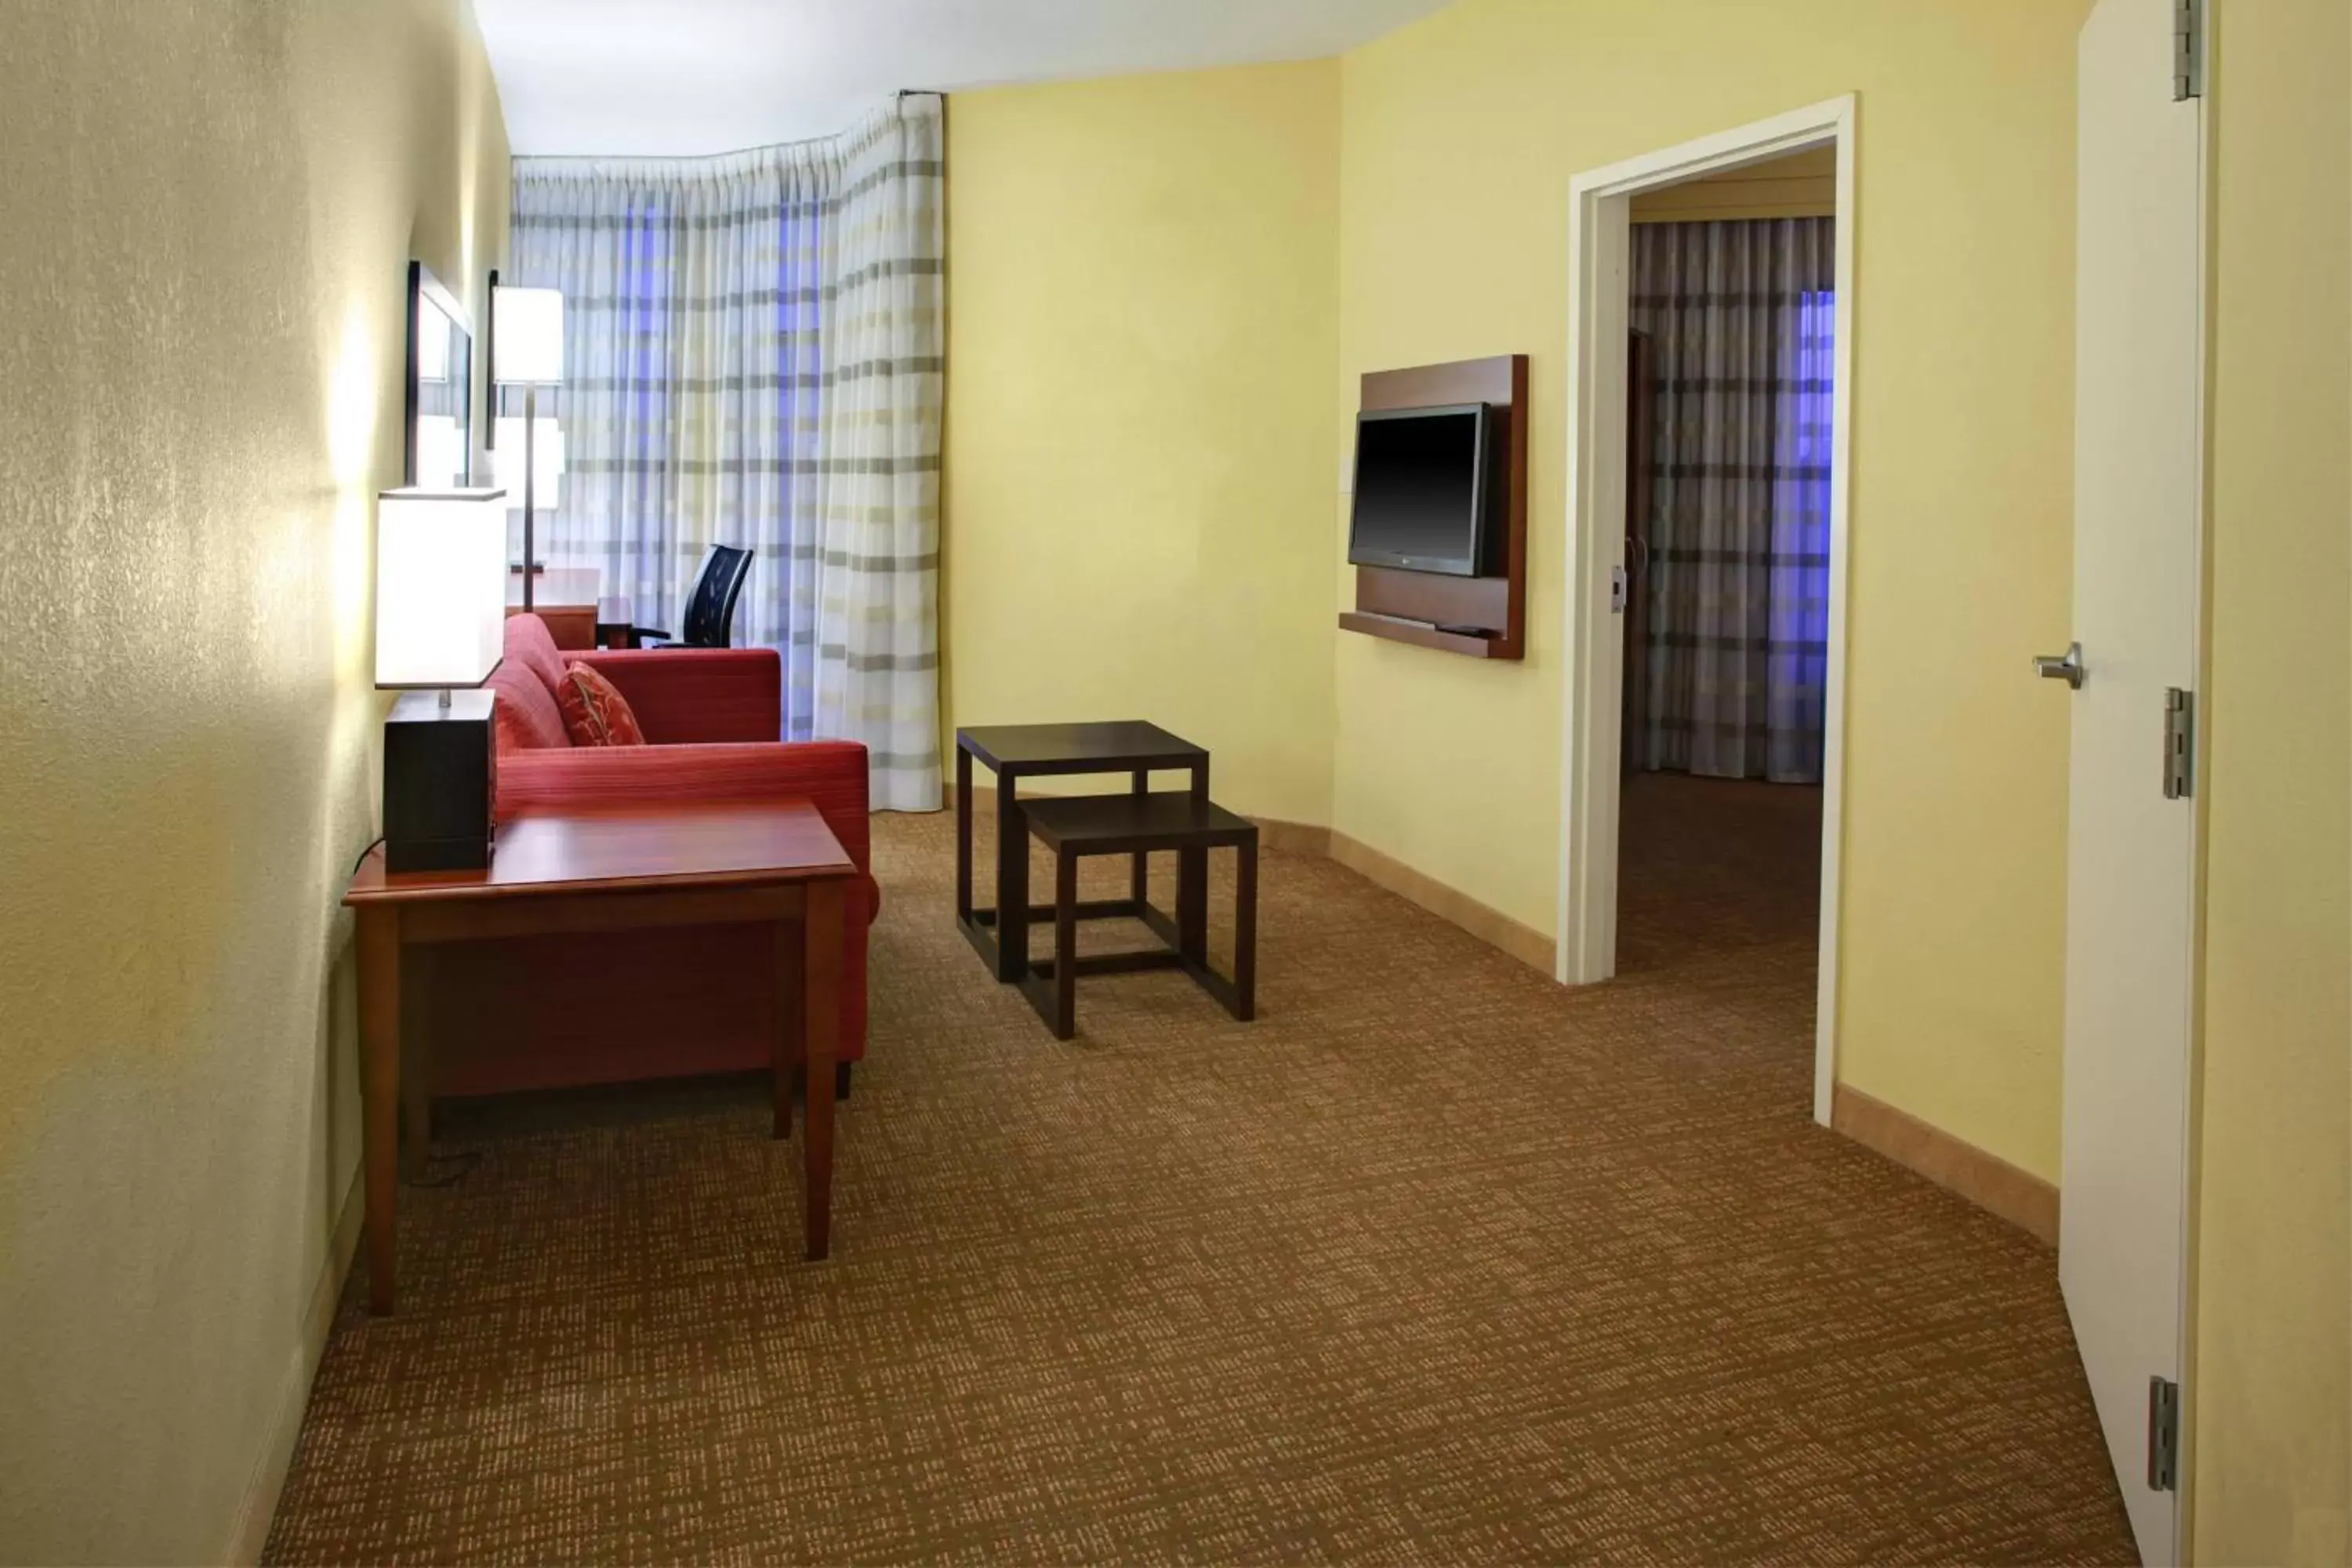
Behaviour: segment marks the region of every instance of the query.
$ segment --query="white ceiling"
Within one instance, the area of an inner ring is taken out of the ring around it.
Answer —
[[[901,88],[942,89],[1330,56],[1442,6],[1446,0],[474,0],[500,91],[512,151],[520,154],[692,155],[831,134]]]

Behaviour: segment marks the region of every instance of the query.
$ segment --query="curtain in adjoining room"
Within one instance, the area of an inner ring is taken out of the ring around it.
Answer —
[[[1654,338],[1657,394],[1649,583],[1648,721],[1642,733],[1626,736],[1641,767],[1724,777],[1820,782],[1826,689],[1834,262],[1832,218],[1636,225],[1633,234],[1632,323]]]
[[[539,404],[562,423],[565,466],[554,510],[541,510],[541,556],[549,565],[600,567],[606,594],[627,596],[637,622],[671,629],[712,543],[755,551],[733,632],[737,645],[776,647],[785,661],[783,733],[787,739],[843,738],[868,745],[876,808],[925,810],[939,806],[937,577],[943,368],[942,110],[936,95],[907,94],[842,137],[697,160],[516,159],[509,283],[558,289],[565,297],[566,381]],[[501,411],[520,415],[520,398],[509,388]]]

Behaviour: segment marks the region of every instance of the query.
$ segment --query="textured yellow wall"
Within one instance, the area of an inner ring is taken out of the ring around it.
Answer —
[[[1336,357],[1338,67],[1328,61],[956,94],[948,113],[950,244],[945,565],[948,725],[1146,717],[1212,749],[1219,801],[1254,815],[1328,822],[1331,768],[1330,528],[1337,472],[1329,380]]]
[[[357,1162],[348,926],[334,904],[352,858],[373,837],[380,699],[369,684],[372,494],[399,479],[404,271],[413,253],[474,301],[504,242],[508,184],[503,122],[471,16],[457,0],[249,0],[229,6],[146,0],[11,0],[0,20],[0,270],[9,295],[0,365],[0,1559],[209,1561],[252,1543],[239,1519],[308,1384],[305,1320]]]
[[[2209,1563],[2344,1563],[2352,1447],[2352,17],[2343,0],[2264,0],[2216,7],[2213,426],[2207,788],[2208,902],[2192,1479],[2194,1561]]]
[[[1844,93],[1861,95],[1841,1079],[2048,1179],[2058,1175],[2067,715],[2062,695],[2030,679],[2025,656],[2066,642],[2070,598],[2074,41],[2084,0],[1986,0],[1986,4],[1697,0],[1466,0],[1348,56],[1343,63],[1341,399],[1363,370],[1517,351],[1532,355],[1531,653],[1524,667],[1490,666],[1358,637],[1339,637],[1334,826],[1542,931],[1556,930],[1560,811],[1568,182],[1576,173]]]

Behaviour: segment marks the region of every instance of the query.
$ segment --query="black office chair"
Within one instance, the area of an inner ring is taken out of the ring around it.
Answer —
[[[640,647],[677,647],[710,648],[730,647],[735,608],[751,566],[753,551],[714,544],[683,611],[683,637],[672,641],[668,632],[648,627],[637,627],[637,641]]]

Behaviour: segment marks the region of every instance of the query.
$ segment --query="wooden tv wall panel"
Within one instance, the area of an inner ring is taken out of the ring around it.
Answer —
[[[1368,566],[1357,566],[1356,608],[1339,613],[1339,625],[1342,629],[1476,658],[1517,660],[1525,657],[1528,481],[1528,356],[1513,355],[1363,374],[1359,405],[1363,412],[1474,403],[1491,405],[1491,434],[1504,445],[1506,481],[1498,521],[1506,530],[1506,575],[1467,578]],[[1437,625],[1428,623],[1491,628],[1476,635],[1439,630]]]

